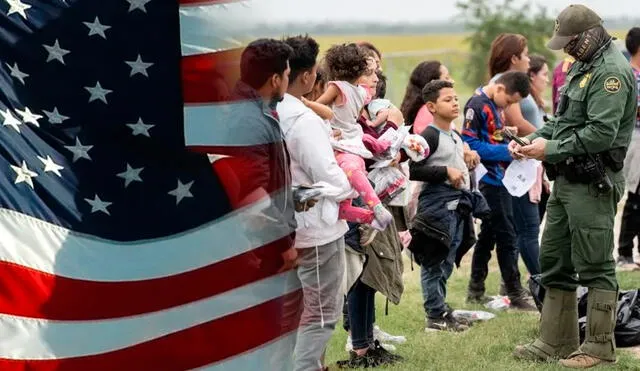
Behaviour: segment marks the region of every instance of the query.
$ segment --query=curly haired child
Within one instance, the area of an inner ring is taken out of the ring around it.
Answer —
[[[325,60],[328,71],[332,81],[328,82],[327,90],[317,99],[318,103],[330,106],[333,113],[330,119],[331,126],[335,129],[340,129],[341,140],[362,144],[364,148],[364,144],[376,154],[386,151],[391,144],[387,141],[379,141],[369,135],[365,135],[357,120],[364,107],[371,99],[370,86],[374,86],[377,81],[375,60],[369,56],[365,49],[352,43],[332,46],[326,53]],[[353,153],[348,153],[342,146],[335,146],[336,160],[347,176],[351,186],[361,195],[369,210],[351,206],[351,200],[344,200],[340,205],[340,217],[349,221],[371,224],[376,230],[384,230],[393,220],[393,216],[383,205],[369,182],[363,158]]]

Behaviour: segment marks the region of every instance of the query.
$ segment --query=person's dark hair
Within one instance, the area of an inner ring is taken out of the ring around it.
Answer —
[[[537,54],[532,54],[528,57],[530,57],[530,66],[528,70],[528,74],[530,79],[541,71],[545,64],[547,64],[547,60],[544,56]],[[534,89],[532,84],[531,90],[531,94],[536,102],[536,103],[540,108],[544,108],[544,100],[542,96],[543,92],[538,91]]]
[[[517,93],[519,93],[522,98],[526,98],[530,94],[531,88],[530,79],[527,73],[516,71],[511,71],[503,73],[496,81],[496,84],[501,84],[505,86],[506,93],[510,95]]]
[[[625,43],[627,49],[629,53],[633,56],[639,51],[640,47],[640,27],[634,27],[629,30],[626,36]]]
[[[301,35],[292,37],[284,39],[285,43],[293,49],[293,53],[289,60],[289,63],[291,70],[289,78],[293,82],[300,74],[306,71],[310,71],[315,66],[319,50],[319,44],[312,38],[307,35]]]
[[[364,48],[360,47],[353,43],[347,44],[334,45],[326,52],[325,60],[331,79],[343,81],[353,82],[366,73],[368,69],[367,52]]]
[[[327,74],[322,67],[319,66],[317,69],[316,74],[316,84],[326,84],[328,81],[328,76]]]
[[[438,61],[424,61],[417,65],[414,69],[410,77],[400,109],[408,125],[412,125],[421,107],[425,103],[422,96],[422,90],[428,82],[439,79],[441,74],[440,68],[442,64]]]
[[[242,81],[255,89],[259,89],[275,74],[282,75],[287,68],[288,61],[293,52],[292,48],[283,41],[272,39],[259,39],[250,43],[244,50],[241,56],[240,72]]]
[[[380,98],[381,99],[385,98],[386,94],[387,86],[386,81],[387,83],[387,78],[383,73],[378,71],[376,74],[378,78],[378,80],[376,88],[376,98]]]
[[[367,41],[361,41],[357,43],[357,45],[370,51],[376,54],[379,60],[380,59],[381,60],[382,59],[382,55],[380,51],[371,43]]]
[[[427,83],[422,90],[422,97],[425,103],[429,102],[436,103],[440,95],[440,90],[447,88],[453,88],[453,83],[443,80],[433,80]]]
[[[511,59],[514,55],[519,58],[527,46],[527,39],[523,36],[519,34],[504,33],[497,36],[493,41],[491,45],[490,57],[488,63],[490,76],[494,76],[499,73],[506,72],[511,66]]]

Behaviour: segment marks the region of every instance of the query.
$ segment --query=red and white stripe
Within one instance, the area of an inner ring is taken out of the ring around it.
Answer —
[[[290,368],[302,292],[294,272],[277,273],[278,266],[268,264],[277,259],[291,231],[274,224],[255,236],[247,236],[252,217],[270,202],[262,193],[248,203],[234,203],[238,210],[210,224],[169,238],[124,244],[80,234],[13,211],[0,210],[0,288],[0,370],[175,370],[198,369],[202,370],[255,369],[284,370]],[[183,54],[182,72],[185,107],[185,137],[188,147],[200,147],[272,145],[242,140],[242,136],[221,135],[224,125],[214,125],[219,111],[229,104],[244,104],[240,102],[220,102],[211,84],[214,69],[230,82],[238,78],[240,50],[212,51],[184,33],[182,50],[201,50]],[[225,0],[179,0],[181,28],[186,29],[194,16],[207,16],[215,24],[217,14],[224,17],[224,10],[214,9]],[[234,158],[224,158],[213,165],[227,189],[234,187],[224,175],[225,168],[237,164]]]

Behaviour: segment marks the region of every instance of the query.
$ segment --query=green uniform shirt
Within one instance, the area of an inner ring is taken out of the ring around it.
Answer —
[[[545,161],[553,164],[575,155],[581,155],[585,153],[573,130],[575,128],[589,153],[593,154],[616,148],[628,148],[635,123],[637,106],[637,88],[630,64],[611,41],[587,63],[577,61],[570,69],[560,94],[567,95],[562,98],[555,117],[539,130],[527,137],[531,140],[540,137],[548,140],[545,149]]]

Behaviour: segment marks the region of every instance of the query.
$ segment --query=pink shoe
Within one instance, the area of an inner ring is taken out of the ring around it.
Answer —
[[[373,209],[374,215],[374,219],[371,224],[372,227],[380,231],[384,231],[393,221],[393,215],[381,204],[377,204]]]

